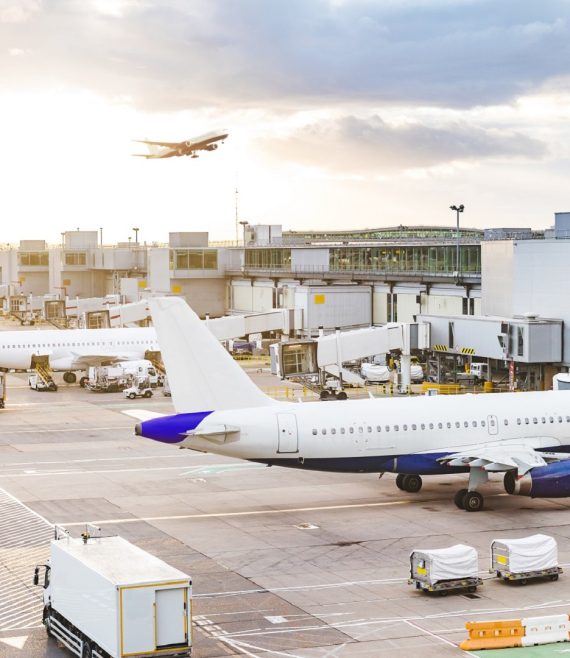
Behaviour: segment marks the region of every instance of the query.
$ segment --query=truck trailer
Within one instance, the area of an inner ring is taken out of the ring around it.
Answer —
[[[191,580],[189,576],[120,537],[91,537],[86,533],[80,538],[73,538],[66,534],[51,541],[50,562],[35,567],[34,584],[43,586],[44,609],[43,620],[48,636],[54,637],[80,658],[135,658],[140,656],[191,657]]]

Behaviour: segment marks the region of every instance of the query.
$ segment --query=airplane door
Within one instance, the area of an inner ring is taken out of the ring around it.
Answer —
[[[488,415],[487,417],[487,421],[488,433],[491,435],[496,435],[498,432],[498,421],[496,416],[494,415]]]
[[[295,414],[289,413],[277,413],[278,427],[278,453],[298,453],[298,439],[297,422]]]

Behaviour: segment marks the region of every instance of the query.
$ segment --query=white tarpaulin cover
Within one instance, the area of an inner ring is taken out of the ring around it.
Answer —
[[[536,534],[528,537],[513,539],[497,539],[492,542],[491,547],[493,558],[493,568],[497,567],[497,559],[496,554],[499,552],[507,557],[507,563],[504,570],[513,573],[523,573],[558,567],[558,561],[557,544],[554,538],[541,534]]]
[[[416,550],[411,553],[412,577],[416,578],[421,577],[431,584],[444,580],[459,579],[478,576],[478,556],[475,548],[462,544],[458,544],[447,548],[429,550]],[[418,572],[418,560],[424,560],[426,573],[422,575],[421,566]]]

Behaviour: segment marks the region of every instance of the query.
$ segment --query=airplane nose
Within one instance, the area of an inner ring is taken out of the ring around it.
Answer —
[[[135,435],[137,436],[141,436],[142,434],[142,427],[141,423],[137,423],[135,426]]]

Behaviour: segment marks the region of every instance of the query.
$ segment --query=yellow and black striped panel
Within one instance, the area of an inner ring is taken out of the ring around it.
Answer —
[[[463,347],[465,348],[460,348],[459,352],[462,354],[469,355],[475,355],[475,349],[473,348],[467,348]]]
[[[447,352],[449,348],[448,347],[447,345],[442,345],[436,344],[432,346],[432,347],[434,351],[438,351]]]

